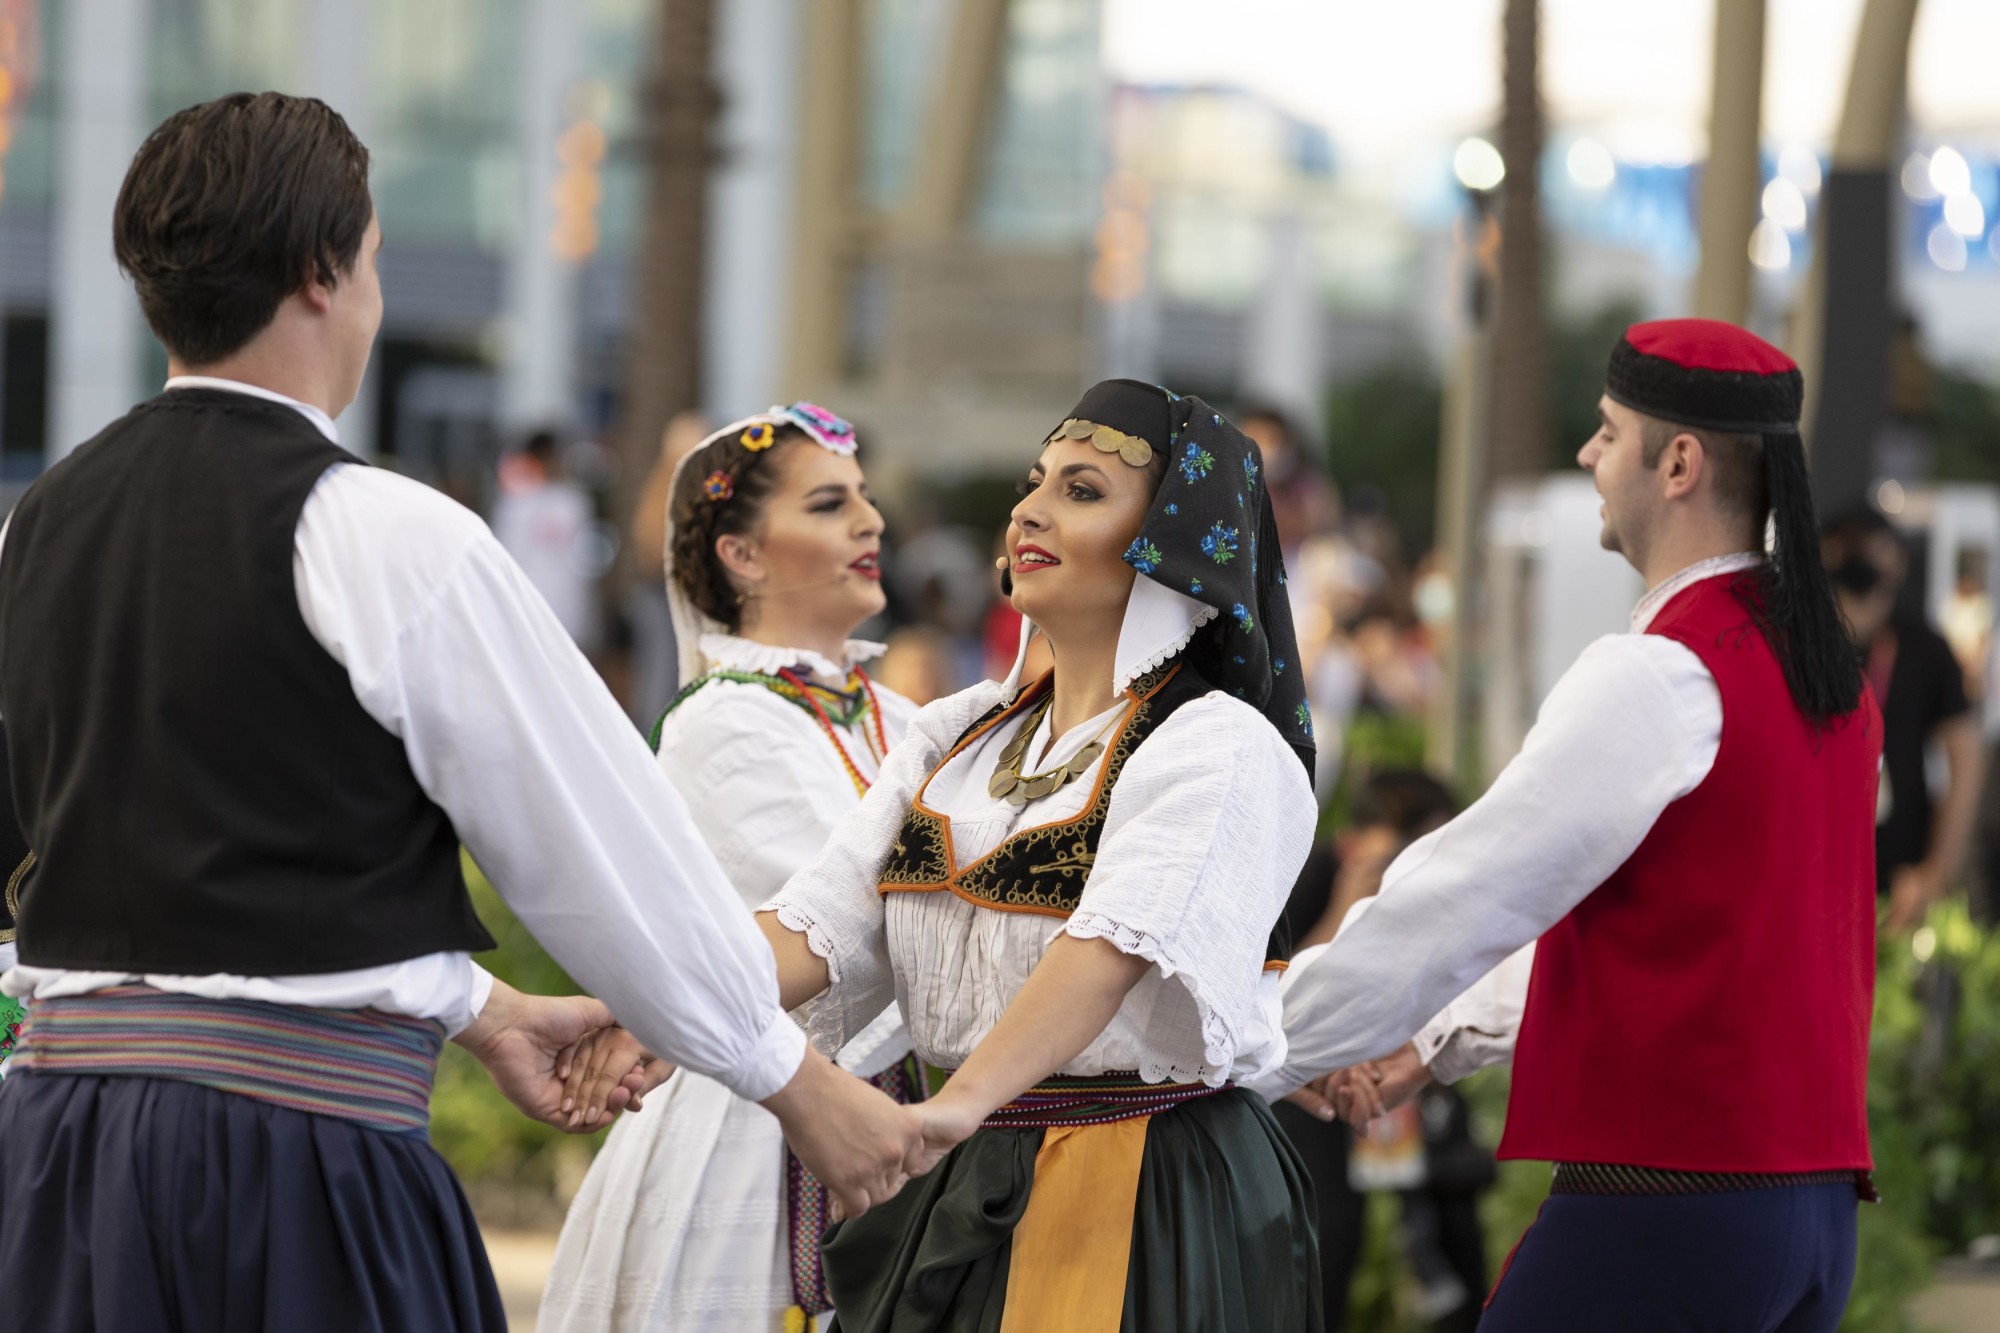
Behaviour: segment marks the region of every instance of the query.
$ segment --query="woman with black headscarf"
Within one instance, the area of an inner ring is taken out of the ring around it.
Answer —
[[[829,1050],[895,1001],[923,1059],[955,1072],[925,1109],[926,1152],[907,1166],[926,1177],[827,1236],[826,1270],[841,1330],[1317,1330],[1323,1324],[1308,1184],[1301,1164],[1260,1098],[1236,1086],[1283,1057],[1277,976],[1288,950],[1274,927],[1313,834],[1312,745],[1271,510],[1256,446],[1200,400],[1123,379],[1096,385],[1047,439],[1028,471],[1007,537],[1013,602],[1051,644],[1056,668],[1038,681],[981,685],[923,710],[862,804],[759,918],[776,952],[787,1006],[812,1001],[808,1029]]]

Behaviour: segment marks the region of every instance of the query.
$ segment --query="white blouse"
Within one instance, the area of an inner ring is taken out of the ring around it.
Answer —
[[[747,908],[755,909],[820,852],[833,828],[861,799],[832,739],[813,715],[762,685],[719,678],[705,685],[665,716],[657,758]],[[704,658],[714,667],[770,674],[791,666],[822,679],[845,677],[845,670],[806,650],[775,649],[733,636],[707,635],[701,645]],[[881,1071],[907,1053],[911,1046],[892,1010],[856,1034],[839,1053],[840,1064],[865,1077]],[[864,780],[874,782],[881,768],[876,727],[871,711],[847,726],[833,725],[839,743]],[[876,684],[874,694],[882,715],[882,733],[892,747],[906,732],[917,706],[901,695]],[[847,646],[848,666],[876,654],[880,648],[857,641]]]
[[[1282,1061],[1284,1050],[1277,972],[1264,971],[1266,943],[1309,848],[1317,812],[1307,776],[1294,753],[1261,715],[1240,701],[1216,692],[1184,704],[1130,756],[1113,790],[1094,865],[1070,918],[992,909],[947,891],[878,893],[878,881],[914,797],[966,727],[1007,693],[988,682],[922,709],[865,801],[836,828],[827,848],[766,905],[828,962],[833,985],[810,1006],[808,1034],[829,1053],[894,998],[921,1058],[954,1069],[991,1030],[1058,934],[1103,939],[1154,964],[1127,996],[1109,1026],[1060,1072],[1077,1076],[1136,1069],[1146,1081],[1245,1081]],[[1010,720],[951,758],[929,783],[925,804],[951,819],[955,856],[962,867],[1025,828],[1074,818],[1091,798],[1102,756],[1076,781],[1043,800],[1014,808],[986,792],[998,756],[1019,726]],[[1043,772],[1082,748],[1104,727],[1102,715],[1065,732],[1045,752],[1046,729],[1030,743],[1026,771]]]

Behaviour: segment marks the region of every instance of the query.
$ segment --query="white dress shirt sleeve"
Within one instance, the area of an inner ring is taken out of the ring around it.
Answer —
[[[1712,768],[1723,725],[1720,696],[1712,677],[1690,649],[1664,636],[1630,634],[1605,637],[1590,645],[1550,693],[1520,751],[1483,796],[1455,820],[1414,843],[1388,868],[1378,900],[1320,955],[1294,970],[1285,991],[1286,1065],[1258,1088],[1275,1097],[1324,1073],[1392,1052],[1485,976],[1557,922],[1632,855],[1667,805],[1694,789]],[[1511,1050],[1511,1033],[1494,1033],[1503,1050]],[[1447,1044],[1432,1033],[1433,1055]]]
[[[804,1055],[804,1037],[779,1009],[772,955],[650,752],[542,600],[476,516],[432,490],[383,470],[343,466],[330,470],[304,508],[297,533],[295,575],[308,628],[349,673],[362,708],[403,741],[417,780],[444,811],[500,894],[554,958],[602,999],[653,1050],[756,1101],[789,1082]]]
[[[894,999],[894,976],[889,957],[880,876],[918,791],[969,725],[1004,696],[1001,685],[986,681],[919,709],[902,740],[892,748],[868,794],[836,825],[819,854],[794,874],[779,893],[759,909],[773,911],[781,925],[805,935],[810,949],[829,964],[830,988],[806,1006],[802,1016],[814,1045],[830,1058],[859,1033]]]

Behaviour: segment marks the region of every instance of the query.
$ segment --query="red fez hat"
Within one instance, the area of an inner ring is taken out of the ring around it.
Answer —
[[[1672,423],[1730,432],[1781,434],[1797,432],[1803,397],[1802,377],[1795,362],[1772,344],[1735,325],[1710,319],[1685,318],[1640,323],[1629,327],[1611,354],[1606,379],[1606,395],[1629,408]]]

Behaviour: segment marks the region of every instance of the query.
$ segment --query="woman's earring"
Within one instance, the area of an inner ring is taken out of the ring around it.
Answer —
[[[1009,567],[1010,561],[1007,556],[1001,555],[995,559],[994,566],[997,570],[1005,570]]]

